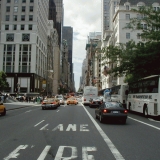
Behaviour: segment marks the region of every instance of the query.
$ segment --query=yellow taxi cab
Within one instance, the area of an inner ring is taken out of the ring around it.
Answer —
[[[0,115],[4,116],[5,114],[6,116],[6,109],[2,102],[0,102]]]
[[[44,100],[43,100],[41,104],[42,110],[47,109],[57,109],[57,106],[58,108],[60,104],[58,100],[54,98],[49,98]]]
[[[68,98],[66,103],[68,104],[66,105],[73,104],[77,105],[78,103],[77,99],[75,97],[71,97],[69,98]]]

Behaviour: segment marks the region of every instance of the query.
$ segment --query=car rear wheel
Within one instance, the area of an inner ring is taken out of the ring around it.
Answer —
[[[101,124],[102,122],[103,124],[104,120],[102,116],[101,114],[99,118]]]
[[[4,112],[0,114],[3,116],[7,115],[6,114],[6,109],[4,107]]]

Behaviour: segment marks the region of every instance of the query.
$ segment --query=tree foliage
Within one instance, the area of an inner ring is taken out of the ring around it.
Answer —
[[[8,84],[6,77],[8,76],[4,73],[6,72],[1,71],[0,74],[0,87],[2,91],[7,87],[9,87],[9,82]]]
[[[104,55],[101,60],[108,58],[107,64],[117,64],[110,70],[110,74],[112,74],[115,76],[125,76],[125,82],[131,82],[139,79],[143,77],[153,75],[160,74],[160,64],[159,66],[160,60],[160,10],[156,11],[152,8],[141,7],[138,11],[134,9],[133,11],[139,14],[140,18],[139,19],[135,18],[131,19],[129,25],[123,29],[128,28],[132,30],[140,30],[141,32],[140,37],[141,35],[141,39],[142,40],[137,43],[132,40],[130,41],[126,44],[119,44],[115,46],[112,45],[104,48],[103,47],[102,51]],[[140,24],[146,24],[147,27],[145,27]]]

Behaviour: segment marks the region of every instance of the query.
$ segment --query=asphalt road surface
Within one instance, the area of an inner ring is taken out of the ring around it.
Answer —
[[[79,160],[124,160],[122,159],[131,160],[160,160],[160,122],[145,118],[143,116],[131,113],[128,114],[128,118],[126,124],[124,125],[118,122],[109,122],[102,124],[95,118],[94,109],[87,106],[83,106],[80,102],[78,105],[61,105],[58,109],[52,110],[42,110],[40,104],[23,104],[19,105],[15,103],[9,105],[6,116],[0,116],[0,160],[72,160],[70,159]],[[13,107],[10,111],[9,107]]]

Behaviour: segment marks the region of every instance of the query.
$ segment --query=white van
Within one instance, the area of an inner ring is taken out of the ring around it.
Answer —
[[[98,88],[93,86],[85,86],[83,90],[82,103],[82,104],[87,105],[89,105],[90,101],[88,100],[93,99],[98,97]]]

